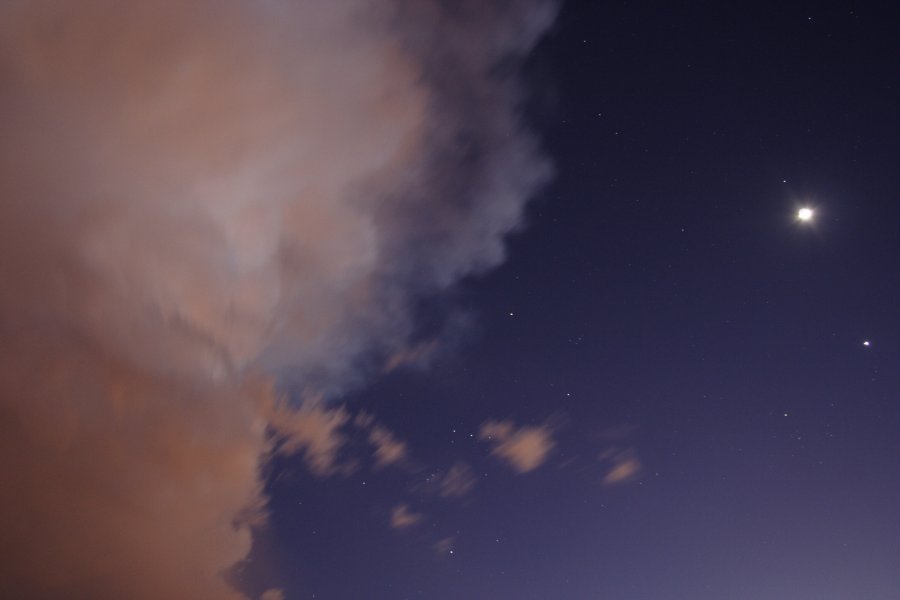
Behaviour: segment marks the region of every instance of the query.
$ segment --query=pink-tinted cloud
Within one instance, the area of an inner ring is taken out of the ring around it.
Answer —
[[[460,498],[466,496],[474,489],[477,479],[469,466],[461,462],[456,462],[440,480],[440,496],[447,498]]]
[[[377,424],[374,415],[361,410],[353,419],[353,423],[357,428],[367,431],[367,439],[374,449],[375,467],[376,469],[391,465],[401,464],[408,459],[408,449],[406,443],[400,440],[388,429],[382,425]]]
[[[298,409],[290,409],[282,404],[268,414],[270,428],[274,430],[280,443],[279,450],[285,454],[302,453],[309,468],[318,475],[329,475],[335,472],[337,466],[338,454],[347,439],[339,430],[349,421],[349,414],[342,408],[328,408],[316,403],[308,403]]]
[[[0,490],[0,598],[241,599],[222,574],[250,552],[252,530],[266,514],[259,467],[275,448],[298,452],[321,474],[336,468],[346,414],[327,405],[335,395],[360,384],[401,349],[409,347],[414,328],[408,307],[422,294],[438,294],[466,275],[495,266],[504,256],[503,236],[519,225],[526,200],[550,173],[531,137],[517,122],[515,89],[493,69],[498,62],[527,50],[551,17],[538,3],[464,4],[449,19],[442,2],[170,0],[116,3],[105,0],[38,0],[0,4],[0,112],[5,116],[0,151],[0,465],[5,478]]]
[[[600,459],[609,465],[607,473],[603,476],[602,480],[605,485],[617,485],[627,483],[633,480],[640,474],[642,467],[640,460],[638,459],[633,450],[612,448],[601,454]]]
[[[452,556],[455,552],[453,548],[456,540],[456,538],[452,536],[446,537],[439,540],[433,545],[435,552],[440,556]]]
[[[438,347],[436,341],[432,340],[417,344],[413,346],[399,349],[387,357],[384,367],[384,372],[390,372],[398,368],[406,366],[419,366],[427,364],[430,359],[435,353]]]
[[[539,467],[544,463],[556,444],[552,437],[552,429],[548,426],[524,426],[517,429],[513,421],[486,421],[479,430],[479,438],[487,441],[493,445],[491,454],[502,459],[518,472],[523,473],[531,471]]]
[[[420,523],[423,519],[423,515],[411,511],[409,505],[405,504],[397,505],[393,510],[392,509],[390,523],[391,527],[395,529],[404,529]]]
[[[379,426],[374,426],[369,434],[369,440],[375,449],[375,465],[377,468],[401,462],[407,457],[407,448],[405,443],[398,440],[390,431],[383,427]]]
[[[0,487],[0,523],[5,536],[0,552],[0,597],[13,598],[238,598],[222,579],[223,570],[246,555],[251,546],[251,527],[263,519],[264,509],[258,470],[261,457],[268,451],[263,421],[254,414],[254,391],[209,382],[161,380],[133,366],[124,365],[74,339],[15,337],[0,344],[0,379],[3,397],[0,425],[0,459],[5,483]],[[153,581],[153,590],[141,587]]]

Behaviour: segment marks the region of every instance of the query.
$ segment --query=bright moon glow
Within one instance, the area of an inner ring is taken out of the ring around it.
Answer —
[[[802,221],[810,221],[813,216],[813,210],[807,207],[799,208],[798,215],[798,219]]]

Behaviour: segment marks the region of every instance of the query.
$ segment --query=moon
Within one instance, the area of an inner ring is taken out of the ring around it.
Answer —
[[[803,207],[798,210],[797,217],[800,221],[807,222],[812,220],[814,213],[813,209],[807,207]]]

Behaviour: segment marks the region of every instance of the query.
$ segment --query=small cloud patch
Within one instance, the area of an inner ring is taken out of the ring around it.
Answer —
[[[412,512],[408,504],[400,504],[393,509],[391,513],[390,526],[395,529],[405,529],[414,526],[423,520],[423,515],[418,513]]]
[[[486,421],[479,430],[479,438],[492,444],[493,448],[491,454],[503,460],[512,468],[520,473],[529,472],[539,467],[544,463],[556,444],[552,437],[552,429],[548,426],[524,426],[517,429],[512,421]]]
[[[459,498],[464,496],[471,492],[475,485],[477,480],[470,467],[463,462],[456,462],[441,480],[440,485],[440,493],[441,497],[448,497]]]
[[[602,454],[600,459],[610,464],[609,469],[602,479],[603,484],[611,486],[627,483],[635,479],[640,473],[642,469],[641,463],[633,451],[629,449],[627,450],[610,449]]]

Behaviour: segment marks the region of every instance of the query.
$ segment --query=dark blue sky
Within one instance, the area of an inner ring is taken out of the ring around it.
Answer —
[[[565,2],[554,28],[523,65],[529,115],[556,167],[556,177],[530,208],[527,227],[510,240],[508,261],[493,273],[466,281],[451,300],[469,316],[458,342],[423,371],[396,369],[346,399],[353,411],[366,411],[407,445],[408,461],[378,469],[366,457],[352,475],[315,476],[299,458],[281,458],[270,468],[271,526],[257,536],[253,558],[240,575],[248,589],[282,586],[288,599],[500,599],[722,600],[895,600],[900,592],[900,233],[900,57],[898,21],[886,3],[762,3],[740,7],[727,3],[617,3]],[[478,432],[491,419],[537,429],[553,441],[537,467],[518,472]],[[459,494],[441,494],[440,482],[457,463],[475,483]],[[391,527],[391,513],[400,505],[420,518],[409,526]],[[603,480],[624,463],[634,468],[620,481]],[[813,222],[797,223],[799,206],[815,208]],[[444,304],[422,309],[433,321],[446,317]]]

